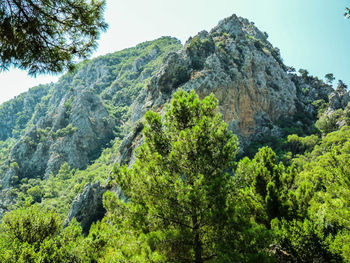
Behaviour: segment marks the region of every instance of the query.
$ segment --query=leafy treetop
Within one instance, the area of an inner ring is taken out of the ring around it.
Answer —
[[[139,150],[138,158],[131,169],[124,167],[116,169],[116,181],[122,188],[129,202],[118,201],[116,205],[107,200],[106,204],[107,208],[113,205],[114,209],[109,209],[120,228],[143,232],[157,244],[153,247],[169,262],[217,262],[227,257],[231,259],[230,253],[234,253],[231,246],[226,252],[226,247],[233,236],[227,228],[228,222],[228,215],[225,211],[229,202],[229,188],[231,177],[224,171],[233,164],[237,149],[237,138],[227,131],[227,126],[217,111],[217,101],[213,95],[206,97],[201,101],[194,92],[180,91],[174,94],[172,102],[168,105],[164,118],[153,112],[148,112],[145,117],[146,123],[144,131],[145,141]]]
[[[0,2],[0,69],[4,70],[12,65],[19,68],[28,70],[30,74],[34,75],[38,73],[59,72],[65,69],[72,69],[74,60],[78,58],[86,58],[96,47],[96,40],[98,39],[100,31],[106,29],[108,25],[104,22],[103,13],[106,0],[7,0]]]

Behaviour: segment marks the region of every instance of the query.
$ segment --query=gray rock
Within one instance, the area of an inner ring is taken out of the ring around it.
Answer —
[[[159,72],[152,78],[151,82],[132,105],[133,109],[131,116],[131,120],[133,124],[137,123],[144,115],[147,110],[162,112],[164,104],[170,101],[172,94],[181,88],[187,91],[194,90],[202,98],[213,92],[219,102],[219,109],[228,126],[240,138],[240,147],[243,148],[252,141],[267,136],[283,137],[283,130],[276,124],[284,120],[292,120],[296,114],[305,115],[312,121],[316,121],[317,111],[310,101],[321,100],[328,102],[328,96],[333,90],[330,86],[316,79],[311,77],[306,80],[292,73],[283,63],[278,49],[273,47],[267,40],[267,36],[246,19],[234,15],[221,21],[209,32],[203,31],[187,41],[183,49],[175,53],[169,54]],[[133,149],[140,144],[131,141],[137,137],[140,143],[140,138],[134,134],[130,134],[121,145],[120,150],[121,154],[120,163],[125,163],[133,159],[132,155]],[[183,68],[181,81],[176,81],[179,67]],[[307,128],[311,129],[312,125],[306,123]],[[199,66],[193,62],[198,62]]]
[[[67,73],[55,84],[37,87],[22,95],[4,106],[0,105],[0,116],[10,115],[0,119],[0,140],[11,137],[14,130],[18,128],[17,123],[23,119],[22,113],[28,113],[25,120],[19,129],[21,133],[15,136],[16,142],[12,148],[7,150],[6,155],[0,158],[0,184],[3,188],[0,192],[0,206],[7,207],[13,200],[7,193],[14,187],[19,187],[22,179],[46,179],[51,175],[55,176],[63,163],[67,162],[71,168],[84,169],[101,155],[102,150],[108,146],[109,142],[117,137],[125,137],[125,131],[129,132],[132,128],[128,123],[129,116],[128,109],[153,74],[159,69],[164,57],[171,51],[176,51],[182,47],[181,42],[175,38],[163,37],[156,40],[142,43],[137,47],[100,57],[81,63],[74,72]],[[0,219],[3,213],[0,209]],[[11,108],[15,109],[8,113]]]
[[[229,18],[223,20],[210,33],[203,31],[186,43],[184,48],[178,52],[169,54],[160,70],[152,79],[150,84],[145,91],[134,104],[131,118],[134,124],[141,119],[146,111],[150,109],[157,110],[161,109],[165,102],[169,102],[174,92],[180,88],[187,90],[195,90],[201,98],[212,93],[218,98],[220,111],[228,125],[239,137],[242,145],[246,145],[249,141],[264,134],[280,134],[279,130],[272,124],[283,116],[290,116],[296,112],[295,101],[297,97],[295,84],[280,64],[279,58],[271,44],[266,40],[266,36],[247,20],[234,15]],[[183,79],[175,82],[179,67],[183,69]],[[203,62],[203,68],[193,64],[194,59],[199,63]],[[194,43],[200,39],[202,46]]]
[[[343,109],[347,106],[350,101],[350,96],[348,90],[347,92],[347,87],[344,83],[340,81],[339,85],[337,86],[336,90],[329,95],[329,106],[331,110]]]
[[[67,93],[60,102],[57,108],[53,108],[38,125],[33,127],[29,132],[16,143],[10,153],[10,160],[17,163],[19,167],[16,175],[20,178],[41,176],[46,177],[52,174],[56,174],[63,163],[66,162],[73,168],[77,168],[81,169],[85,168],[89,161],[96,158],[102,146],[108,142],[114,137],[113,133],[115,122],[109,115],[100,98],[95,92],[89,89],[77,89]],[[8,170],[2,183],[5,188],[9,186],[7,178],[13,175],[12,171]],[[69,107],[66,103],[70,103]]]
[[[89,231],[91,224],[103,218],[106,212],[105,208],[103,206],[103,195],[106,189],[100,185],[101,184],[97,182],[93,184],[87,184],[84,189],[82,193],[77,196],[74,200],[71,207],[65,220],[66,227],[74,217],[80,224],[85,234]]]
[[[141,133],[144,127],[142,123],[143,122],[139,122],[134,128],[132,132],[123,140],[121,145],[120,146],[120,152],[119,157],[117,163],[121,166],[125,164],[127,164],[132,165],[135,159],[134,152],[134,151],[141,143]],[[139,140],[136,139],[139,138]]]

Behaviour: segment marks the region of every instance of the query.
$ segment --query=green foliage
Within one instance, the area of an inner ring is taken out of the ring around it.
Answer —
[[[56,84],[42,85],[34,88],[10,101],[0,105],[0,137],[4,138],[4,141],[0,138],[0,181],[11,168],[13,173],[18,171],[20,167],[8,159],[12,147],[20,136],[26,134],[22,141],[28,146],[28,150],[36,151],[40,143],[44,150],[53,143],[75,134],[77,128],[72,125],[70,115],[74,109],[77,89],[83,86],[92,88],[88,92],[94,92],[100,96],[105,107],[116,123],[115,136],[121,138],[130,131],[131,125],[128,121],[131,111],[130,106],[139,94],[149,83],[151,78],[159,68],[168,52],[176,51],[182,47],[179,40],[169,37],[162,38],[142,43],[137,46],[80,63],[75,70],[64,75]],[[2,195],[12,199],[17,203],[14,207],[20,207],[27,197],[33,202],[40,202],[45,206],[62,214],[67,213],[74,198],[84,187],[87,183],[99,181],[103,184],[107,179],[116,158],[118,143],[118,138],[112,147],[107,143],[101,146],[101,151],[97,151],[89,157],[91,162],[87,169],[80,170],[72,169],[65,163],[58,174],[52,174],[42,181],[39,174],[35,174],[36,180],[22,178],[13,175],[10,182],[13,187],[9,189],[2,189]],[[39,120],[45,120],[44,125],[49,125],[55,116],[55,107],[58,107],[62,97],[65,111],[64,122],[59,124],[61,129],[55,130],[51,127],[37,126]],[[112,120],[107,117],[102,120],[106,124]],[[108,148],[102,153],[102,148]]]
[[[137,262],[141,256],[152,262],[223,262],[241,258],[243,263],[252,255],[258,253],[255,248],[248,245],[247,249],[242,249],[235,236],[237,229],[242,229],[241,238],[248,244],[248,233],[243,233],[245,227],[249,228],[252,224],[238,212],[245,207],[238,208],[236,197],[232,196],[235,190],[231,182],[232,177],[225,173],[226,168],[232,167],[237,149],[237,138],[226,130],[227,126],[216,112],[217,102],[213,95],[207,97],[200,101],[193,91],[188,94],[182,90],[174,94],[171,104],[167,106],[164,118],[153,112],[148,112],[145,117],[146,123],[144,130],[145,142],[138,150],[138,158],[130,170],[126,167],[120,167],[115,170],[116,181],[121,187],[128,202],[123,202],[110,193],[105,195],[105,205],[109,214],[107,219],[117,225],[128,244],[119,244],[119,249],[124,250],[126,246],[136,247],[133,254],[125,253],[130,262]]]
[[[50,211],[46,211],[36,206],[26,207],[7,213],[2,220],[0,227],[0,262],[14,263],[21,262],[25,263],[50,262],[84,262],[84,254],[79,245],[82,240],[81,229],[75,221],[71,225],[64,229],[61,219],[57,213]]]
[[[26,92],[19,95],[13,99],[0,105],[0,140],[5,140],[12,137],[17,138],[23,134],[24,130],[27,126],[36,110],[36,105],[42,101],[44,97],[48,95],[51,87],[50,85],[40,85],[30,89]]]
[[[280,65],[283,69],[285,67],[283,61],[283,59],[281,57],[280,50],[276,47],[271,49],[271,54],[274,58]]]
[[[252,159],[259,150],[261,148],[265,146],[269,147],[274,150],[278,154],[277,159],[280,161],[286,161],[288,158],[287,154],[288,156],[287,150],[288,148],[286,139],[284,138],[273,136],[266,136],[262,138],[251,142],[244,150],[244,156],[246,156]]]
[[[164,117],[151,111],[145,115],[144,144],[138,149],[137,159],[132,167],[116,167],[110,187],[121,186],[122,194],[107,192],[104,197],[104,204],[108,215],[100,222],[93,224],[87,237],[83,238],[76,223],[65,231],[59,225],[51,224],[57,219],[46,220],[44,215],[40,220],[32,215],[41,213],[38,207],[26,208],[27,203],[41,202],[41,206],[66,214],[74,197],[81,191],[86,183],[106,180],[115,160],[118,143],[111,148],[105,150],[99,159],[84,171],[72,169],[65,163],[56,176],[51,176],[45,181],[24,178],[20,181],[18,206],[26,206],[5,217],[4,222],[21,222],[13,228],[18,237],[24,237],[21,241],[9,236],[11,227],[4,228],[4,223],[0,227],[0,249],[6,252],[0,255],[0,260],[7,262],[37,262],[38,258],[53,262],[248,262],[275,262],[268,248],[271,243],[279,244],[285,252],[292,255],[300,262],[320,261],[327,262],[350,262],[350,250],[348,244],[350,234],[350,127],[346,126],[321,138],[316,135],[301,137],[295,134],[289,135],[284,143],[284,151],[290,152],[290,167],[278,162],[278,156],[269,147],[261,147],[253,159],[243,158],[236,165],[234,161],[237,150],[237,138],[226,131],[226,125],[216,113],[217,101],[212,95],[201,101],[193,92],[176,92],[171,104],[166,106]],[[44,235],[31,236],[33,224],[41,225],[40,229],[47,234],[39,247],[27,240],[39,240]],[[11,163],[12,169],[18,169],[16,163]],[[233,176],[227,174],[232,168]],[[21,213],[27,213],[31,215],[26,217]],[[47,229],[54,229],[51,235]]]
[[[312,135],[304,137],[299,137],[298,135],[294,134],[293,135],[289,135],[287,138],[288,142],[288,145],[294,157],[296,154],[302,154],[306,152],[311,152],[315,146],[319,143],[320,139],[317,135]]]
[[[326,262],[341,262],[341,258],[337,255],[333,255],[324,237],[324,232],[319,228],[321,227],[310,220],[306,219],[302,222],[294,220],[289,222],[282,220],[280,223],[277,219],[273,223],[273,229],[276,233],[278,237],[278,242],[294,256],[298,262],[310,262],[310,260],[320,260],[318,261],[326,260]]]
[[[65,0],[57,1],[50,0],[42,1],[33,1],[27,0],[23,1],[9,0],[0,3],[0,30],[1,34],[0,43],[2,47],[0,54],[0,69],[6,69],[11,65],[24,69],[28,69],[29,73],[34,75],[38,73],[47,72],[59,72],[65,69],[72,69],[74,60],[78,58],[86,58],[96,47],[96,40],[98,39],[100,31],[106,29],[108,25],[104,22],[103,15],[105,1],[101,0],[97,1],[88,1],[84,0],[80,1]]]
[[[177,87],[189,80],[190,76],[186,67],[179,65],[177,65],[174,69],[174,73],[172,82],[173,82],[175,87]]]
[[[334,75],[331,73],[329,73],[325,75],[325,79],[326,79],[328,83],[332,84],[335,79]]]
[[[59,214],[65,216],[73,200],[87,183],[98,181],[104,184],[111,173],[120,141],[115,141],[113,146],[104,150],[100,156],[84,170],[73,169],[65,162],[56,175],[52,174],[46,180],[11,177],[13,188],[1,192],[17,200],[14,211],[5,216],[0,228],[0,262],[252,262],[275,262],[269,244],[281,245],[282,251],[293,256],[300,262],[350,262],[350,142],[349,112],[348,108],[324,115],[324,110],[328,107],[326,97],[312,102],[320,117],[316,125],[322,134],[312,127],[317,114],[310,114],[297,105],[297,112],[293,118],[282,120],[277,124],[284,130],[281,137],[266,137],[252,143],[245,151],[246,156],[236,163],[237,139],[226,130],[227,126],[217,113],[217,101],[212,95],[200,101],[197,95],[182,91],[175,93],[172,102],[164,108],[164,116],[150,111],[145,116],[144,140],[137,152],[137,158],[132,167],[116,167],[107,187],[122,190],[118,193],[106,192],[103,202],[108,212],[103,220],[92,225],[88,234],[84,239],[76,222],[64,230]],[[76,129],[69,122],[70,114],[75,104],[74,98],[75,86],[90,85],[90,91],[99,94],[106,108],[117,123],[116,136],[122,137],[130,128],[128,121],[131,103],[146,86],[168,52],[179,49],[180,45],[176,39],[165,37],[154,41],[143,43],[135,47],[79,64],[77,70],[64,76],[57,85],[67,98],[65,104],[67,126],[54,132],[49,127],[33,129],[30,135],[22,138],[33,150],[39,143],[73,135]],[[49,108],[48,102],[52,99],[52,91],[36,87],[30,92],[0,107],[0,114],[5,117],[7,110],[17,117],[6,129],[10,131],[0,143],[0,163],[16,172],[20,166],[14,161],[5,162],[15,141],[12,137],[22,134],[34,124]],[[196,70],[204,66],[202,59],[213,51],[210,40],[197,37],[188,43],[187,51]],[[189,78],[188,69],[178,64],[170,80],[171,84],[180,85]],[[24,99],[34,99],[30,110],[24,111]],[[315,80],[302,70],[303,77],[308,81]],[[223,34],[222,41],[229,37]]]
[[[294,190],[289,195],[289,197],[292,209],[298,212],[294,216],[295,220],[287,221],[281,221],[278,225],[276,232],[280,243],[281,243],[298,257],[301,262],[308,262],[308,258],[321,258],[329,262],[349,262],[349,247],[340,243],[347,241],[350,224],[350,185],[349,181],[350,175],[350,166],[348,161],[350,152],[349,148],[350,128],[346,126],[337,131],[329,133],[304,155],[300,155],[292,161],[297,165],[299,172],[296,176]],[[297,138],[299,144],[302,138]]]
[[[51,132],[50,134],[53,138],[64,137],[70,136],[74,134],[76,132],[77,128],[75,127],[70,123],[69,125],[64,128],[60,129],[55,132]]]
[[[316,122],[315,126],[324,134],[330,133],[331,132],[337,130],[338,126],[337,124],[338,120],[341,116],[343,111],[340,109],[336,111],[328,115],[329,114],[325,114]]]
[[[305,69],[299,69],[299,71],[298,71],[303,79],[306,80],[308,80],[309,76],[308,77],[309,72]]]
[[[344,110],[340,109],[337,110],[329,113],[326,112],[321,115],[318,121],[317,121],[315,125],[322,133],[324,135],[337,130],[342,126],[346,125],[350,125],[350,105],[348,105]]]
[[[33,203],[39,202],[43,206],[47,208],[58,212],[62,215],[66,215],[71,206],[73,200],[83,189],[87,183],[93,183],[98,181],[102,184],[104,184],[113,168],[113,164],[116,158],[119,141],[117,140],[113,145],[113,146],[104,150],[99,158],[92,164],[83,170],[71,169],[68,163],[64,163],[56,176],[51,175],[46,180],[34,179],[23,179],[17,189],[16,194],[18,197],[16,207],[21,207],[28,199]]]
[[[42,196],[43,196],[43,192],[41,188],[37,185],[33,187],[32,187],[27,190],[27,194],[31,197],[34,202],[41,202]]]
[[[241,181],[240,185],[244,188],[248,187],[245,191],[247,202],[251,203],[250,205],[255,212],[252,212],[257,221],[266,225],[267,228],[270,228],[270,222],[275,218],[289,217],[289,199],[288,194],[294,182],[295,175],[293,169],[286,171],[282,163],[277,164],[276,155],[269,147],[262,147],[251,162],[247,157],[239,162],[236,172],[237,180]],[[260,212],[254,215],[258,209]]]
[[[318,113],[318,116],[321,116],[325,111],[328,107],[328,105],[325,101],[324,99],[319,99],[321,100],[317,100],[313,102],[312,103],[313,107],[314,106]]]
[[[12,138],[8,138],[7,140],[3,141],[0,140],[0,174],[2,173],[1,169],[3,164],[7,158],[11,148],[12,148],[15,143],[15,140]]]
[[[247,34],[246,36],[247,36],[249,40],[251,40],[256,48],[260,50],[263,50],[263,48],[267,48],[265,43],[262,40],[258,39],[251,35]]]
[[[163,37],[156,40],[142,43],[133,48],[129,48],[118,52],[94,59],[93,62],[94,66],[90,63],[85,65],[81,65],[81,71],[74,76],[73,83],[77,82],[81,85],[91,86],[91,83],[97,83],[92,85],[101,96],[110,116],[116,120],[117,125],[116,130],[117,136],[122,137],[129,131],[128,128],[130,128],[127,123],[130,115],[130,106],[136,99],[139,94],[149,83],[151,78],[161,66],[163,59],[167,56],[169,52],[175,52],[181,48],[181,44],[177,39],[169,37]],[[180,84],[186,76],[186,71],[182,68],[178,68],[177,73],[174,77],[174,83]],[[99,76],[96,69],[100,64],[105,65],[103,69],[107,74]]]
[[[210,38],[201,38],[199,35],[190,40],[190,41],[186,48],[186,52],[191,58],[191,64],[192,68],[196,70],[200,70],[203,69],[204,65],[204,59],[214,52],[215,48],[215,44],[213,40]]]

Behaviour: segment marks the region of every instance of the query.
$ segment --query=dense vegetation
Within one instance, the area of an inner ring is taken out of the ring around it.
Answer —
[[[9,138],[17,138],[24,133],[26,127],[28,123],[31,119],[33,115],[36,110],[37,105],[49,92],[52,85],[39,85],[39,86],[32,88],[27,92],[23,93],[11,100],[0,105],[0,126],[2,127],[0,130],[0,140],[4,141]]]
[[[63,70],[72,68],[76,59],[85,58],[90,55],[97,45],[96,41],[99,37],[100,31],[106,29],[107,25],[104,20],[103,15],[105,1],[67,0],[23,0],[19,1],[15,0],[0,1],[0,70],[8,69],[11,66],[27,69],[30,74],[35,74],[45,72],[59,72]]]
[[[67,211],[66,202],[82,189],[85,183],[99,178],[104,182],[112,166],[118,141],[85,171],[71,169],[67,164],[63,165],[58,175],[45,181],[30,180],[22,185],[23,196],[19,203],[21,207],[8,213],[0,225],[1,262],[274,262],[282,257],[299,262],[350,262],[350,127],[345,125],[341,129],[323,130],[319,133],[304,137],[290,135],[285,143],[290,156],[286,164],[277,161],[278,157],[270,147],[263,147],[251,158],[245,157],[239,160],[235,156],[238,150],[236,137],[226,130],[226,125],[216,112],[217,100],[212,96],[199,100],[196,94],[179,91],[168,106],[163,117],[153,111],[145,115],[144,142],[137,154],[138,158],[132,167],[115,167],[109,184],[121,186],[124,196],[121,200],[114,192],[106,192],[103,203],[108,212],[103,220],[92,225],[87,236],[83,236],[77,223],[73,221],[67,228],[62,228],[62,217]],[[321,114],[320,121],[326,116]]]

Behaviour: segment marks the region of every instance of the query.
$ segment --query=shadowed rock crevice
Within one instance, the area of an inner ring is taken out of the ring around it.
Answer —
[[[103,194],[107,190],[98,183],[90,184],[86,185],[82,193],[77,196],[73,201],[71,208],[68,213],[67,217],[65,220],[66,227],[74,217],[80,224],[82,228],[84,233],[87,234],[90,228],[91,224],[103,218],[106,212],[105,208],[103,206]]]

